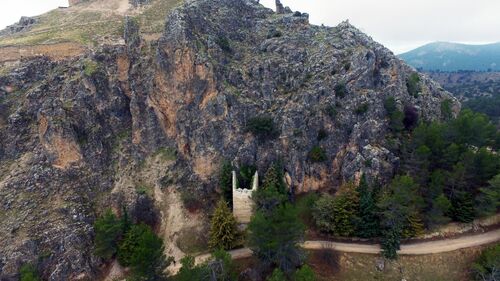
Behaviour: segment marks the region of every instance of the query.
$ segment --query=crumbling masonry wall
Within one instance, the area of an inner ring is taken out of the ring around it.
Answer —
[[[258,172],[256,172],[253,178],[252,185],[252,189],[247,189],[237,188],[237,181],[236,172],[233,170],[232,175],[233,213],[237,221],[242,224],[246,224],[249,223],[253,212],[254,203],[251,197],[253,191],[257,190],[258,186]]]

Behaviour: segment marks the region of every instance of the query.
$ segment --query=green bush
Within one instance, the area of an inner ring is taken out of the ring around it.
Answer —
[[[396,101],[394,98],[395,97],[389,97],[384,100],[384,107],[386,111],[388,116],[390,116],[397,110],[397,106]]]
[[[311,267],[307,265],[304,265],[294,273],[292,280],[295,281],[316,281],[316,277],[314,272]]]
[[[139,280],[154,280],[158,277],[163,275],[163,271],[167,265],[167,261],[164,255],[164,247],[162,239],[156,236],[149,226],[142,224],[137,225],[133,225],[125,235],[124,239],[120,243],[118,254],[118,259],[121,265],[131,267],[132,273],[136,278],[143,278]]]
[[[320,141],[321,141],[327,138],[328,137],[328,133],[325,129],[321,129],[318,131],[317,140]]]
[[[366,113],[368,111],[369,107],[368,103],[364,103],[360,105],[356,108],[355,112],[357,115],[361,115]]]
[[[334,88],[335,94],[337,97],[342,98],[348,94],[345,82],[339,82]]]
[[[336,106],[332,105],[329,105],[324,108],[324,112],[333,120],[335,120],[336,117],[338,112]]]
[[[412,73],[407,80],[406,85],[407,85],[407,89],[409,94],[416,98],[421,90],[420,79],[420,75],[419,77],[418,73]]]
[[[230,43],[227,37],[223,36],[220,36],[216,38],[216,44],[225,52],[226,52],[230,53],[232,50],[230,44]]]
[[[453,116],[452,107],[451,109],[452,101],[449,99],[447,99],[441,102],[441,113],[442,117],[446,120],[451,119]]]
[[[479,281],[489,280],[493,281],[496,280],[500,280],[500,244],[491,247],[484,250],[480,256],[472,265],[472,271],[473,279]]]
[[[25,264],[23,265],[22,265],[19,271],[20,273],[20,281],[39,281],[41,280],[35,267],[31,264]]]
[[[95,252],[96,255],[105,259],[109,259],[113,257],[117,252],[118,248],[118,241],[123,234],[123,227],[121,222],[113,213],[111,209],[107,209],[102,217],[98,218],[94,223],[95,239],[94,238]]]
[[[266,116],[257,116],[251,118],[247,121],[246,130],[250,132],[254,135],[261,139],[265,139],[274,138],[278,135],[278,133],[273,120],[272,117]]]
[[[285,272],[290,273],[299,265],[303,262],[304,254],[299,244],[304,238],[304,226],[298,218],[296,208],[289,204],[285,203],[275,208],[270,212],[266,213],[258,209],[253,216],[248,226],[249,234],[248,244],[258,259],[265,264],[270,265],[275,265]]]
[[[85,75],[89,77],[96,73],[99,67],[99,64],[92,60],[88,59],[83,61],[83,65],[84,69],[83,71]]]
[[[359,211],[358,206],[359,200],[357,192],[352,184],[346,184],[340,188],[335,197],[328,195],[324,195],[316,201],[313,210],[313,216],[316,224],[321,231],[341,236],[349,236],[354,234],[356,227],[355,223],[357,220]]]
[[[267,281],[287,281],[285,274],[278,268],[276,268],[272,273],[266,280]]]
[[[308,155],[309,160],[312,162],[316,163],[317,162],[323,162],[327,160],[327,157],[325,152],[324,149],[319,146],[314,146],[311,150]]]

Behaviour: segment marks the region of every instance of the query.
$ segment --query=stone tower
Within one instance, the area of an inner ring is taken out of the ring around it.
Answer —
[[[252,184],[252,189],[247,189],[237,188],[237,180],[236,173],[234,170],[232,173],[233,211],[233,213],[237,221],[242,224],[249,224],[252,215],[254,203],[251,197],[253,191],[257,190],[258,186],[258,173],[257,171],[253,177]]]

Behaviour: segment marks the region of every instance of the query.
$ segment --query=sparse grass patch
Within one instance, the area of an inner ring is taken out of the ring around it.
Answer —
[[[308,155],[309,160],[314,163],[323,162],[327,160],[327,158],[325,150],[319,146],[314,146],[310,151]]]
[[[177,158],[177,150],[173,148],[169,147],[163,147],[159,149],[154,153],[154,156],[158,156],[158,155],[165,161],[175,161]]]
[[[88,59],[83,61],[83,67],[84,67],[83,71],[86,76],[89,77],[91,76],[97,72],[99,68],[99,64],[92,60]]]

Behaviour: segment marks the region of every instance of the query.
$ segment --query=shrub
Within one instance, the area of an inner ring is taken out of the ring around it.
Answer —
[[[192,188],[183,188],[180,193],[181,197],[181,201],[182,201],[185,208],[190,212],[195,212],[201,209],[202,205],[200,198]]]
[[[345,82],[339,82],[334,88],[335,93],[337,97],[341,98],[347,95],[347,90]]]
[[[390,118],[389,127],[391,131],[396,133],[402,131],[404,128],[404,115],[402,111],[396,110],[390,116]]]
[[[451,107],[452,101],[449,99],[445,99],[445,100],[441,102],[441,113],[442,117],[446,120],[451,119],[453,116],[452,108]]]
[[[123,229],[119,219],[112,213],[111,208],[105,211],[102,217],[98,218],[94,223],[95,238],[94,240],[95,250],[95,254],[100,257],[105,259],[109,259],[114,256],[117,252],[118,248],[118,240],[123,234]]]
[[[316,279],[316,277],[314,272],[311,267],[307,265],[304,265],[294,273],[292,280],[295,281],[315,281]]]
[[[366,113],[367,112],[369,107],[368,103],[364,103],[360,105],[356,108],[355,112],[357,115],[361,115]]]
[[[285,203],[276,208],[269,213],[265,213],[258,209],[252,218],[248,226],[249,234],[249,246],[257,257],[265,264],[272,264],[277,266],[285,272],[290,273],[297,266],[302,263],[304,256],[303,252],[298,243],[303,240],[304,234],[304,226],[298,218],[296,209],[292,205]]]
[[[285,274],[278,268],[276,268],[272,273],[266,280],[267,281],[287,281]]]
[[[335,106],[333,105],[329,105],[324,108],[325,113],[332,119],[334,120],[336,118],[337,114],[337,110]]]
[[[240,188],[251,189],[252,185],[253,177],[255,174],[257,169],[254,165],[244,164],[240,167],[239,171],[238,182],[238,187]]]
[[[39,281],[41,280],[35,267],[31,264],[25,264],[20,267],[20,272],[19,270],[20,276],[20,281]]]
[[[416,98],[421,90],[420,82],[420,78],[418,74],[419,73],[412,73],[407,80],[406,85],[407,85],[407,89],[409,94]]]
[[[318,200],[316,202],[313,209],[313,215],[316,224],[322,231],[336,235],[347,236],[354,234],[355,230],[355,223],[358,217],[358,204],[359,200],[357,192],[352,184],[346,184],[340,188],[335,197],[328,195],[324,195]]]
[[[395,97],[389,97],[384,100],[384,107],[386,111],[388,116],[390,116],[397,110],[397,106],[396,101],[394,98]]]
[[[99,67],[99,64],[92,60],[88,59],[83,61],[83,71],[85,75],[89,77],[96,73]]]
[[[255,116],[257,117],[250,118],[247,123],[246,127],[246,131],[250,132],[254,135],[261,139],[265,139],[272,138],[276,137],[278,133],[273,120],[271,117],[267,116]]]
[[[318,132],[317,139],[319,141],[326,139],[328,136],[328,134],[326,130],[322,129],[321,128]]]
[[[324,150],[324,149],[319,146],[314,146],[311,150],[308,155],[308,157],[310,161],[315,163],[318,162],[322,162],[327,160],[326,154]]]
[[[236,220],[231,211],[224,200],[220,200],[218,203],[211,220],[211,224],[209,246],[212,249],[222,249],[227,250],[231,249],[235,247],[239,244],[240,240],[238,228]]]
[[[474,280],[480,281],[487,280],[500,280],[500,244],[491,247],[484,250],[480,256],[472,265],[472,273]]]
[[[164,247],[162,239],[156,236],[149,226],[142,224],[137,225],[133,225],[125,235],[125,236],[119,247],[118,258],[121,265],[126,266],[130,266],[134,277],[139,278],[144,278],[140,280],[156,280],[155,278],[163,275],[163,271],[167,265],[167,261],[164,255]]]
[[[226,52],[230,53],[232,50],[230,44],[230,43],[227,37],[223,36],[218,36],[215,41],[218,46],[225,52]]]
[[[416,127],[416,126],[418,123],[418,113],[415,107],[411,105],[405,105],[404,110],[404,116],[403,123],[405,127],[407,130],[411,130]]]

